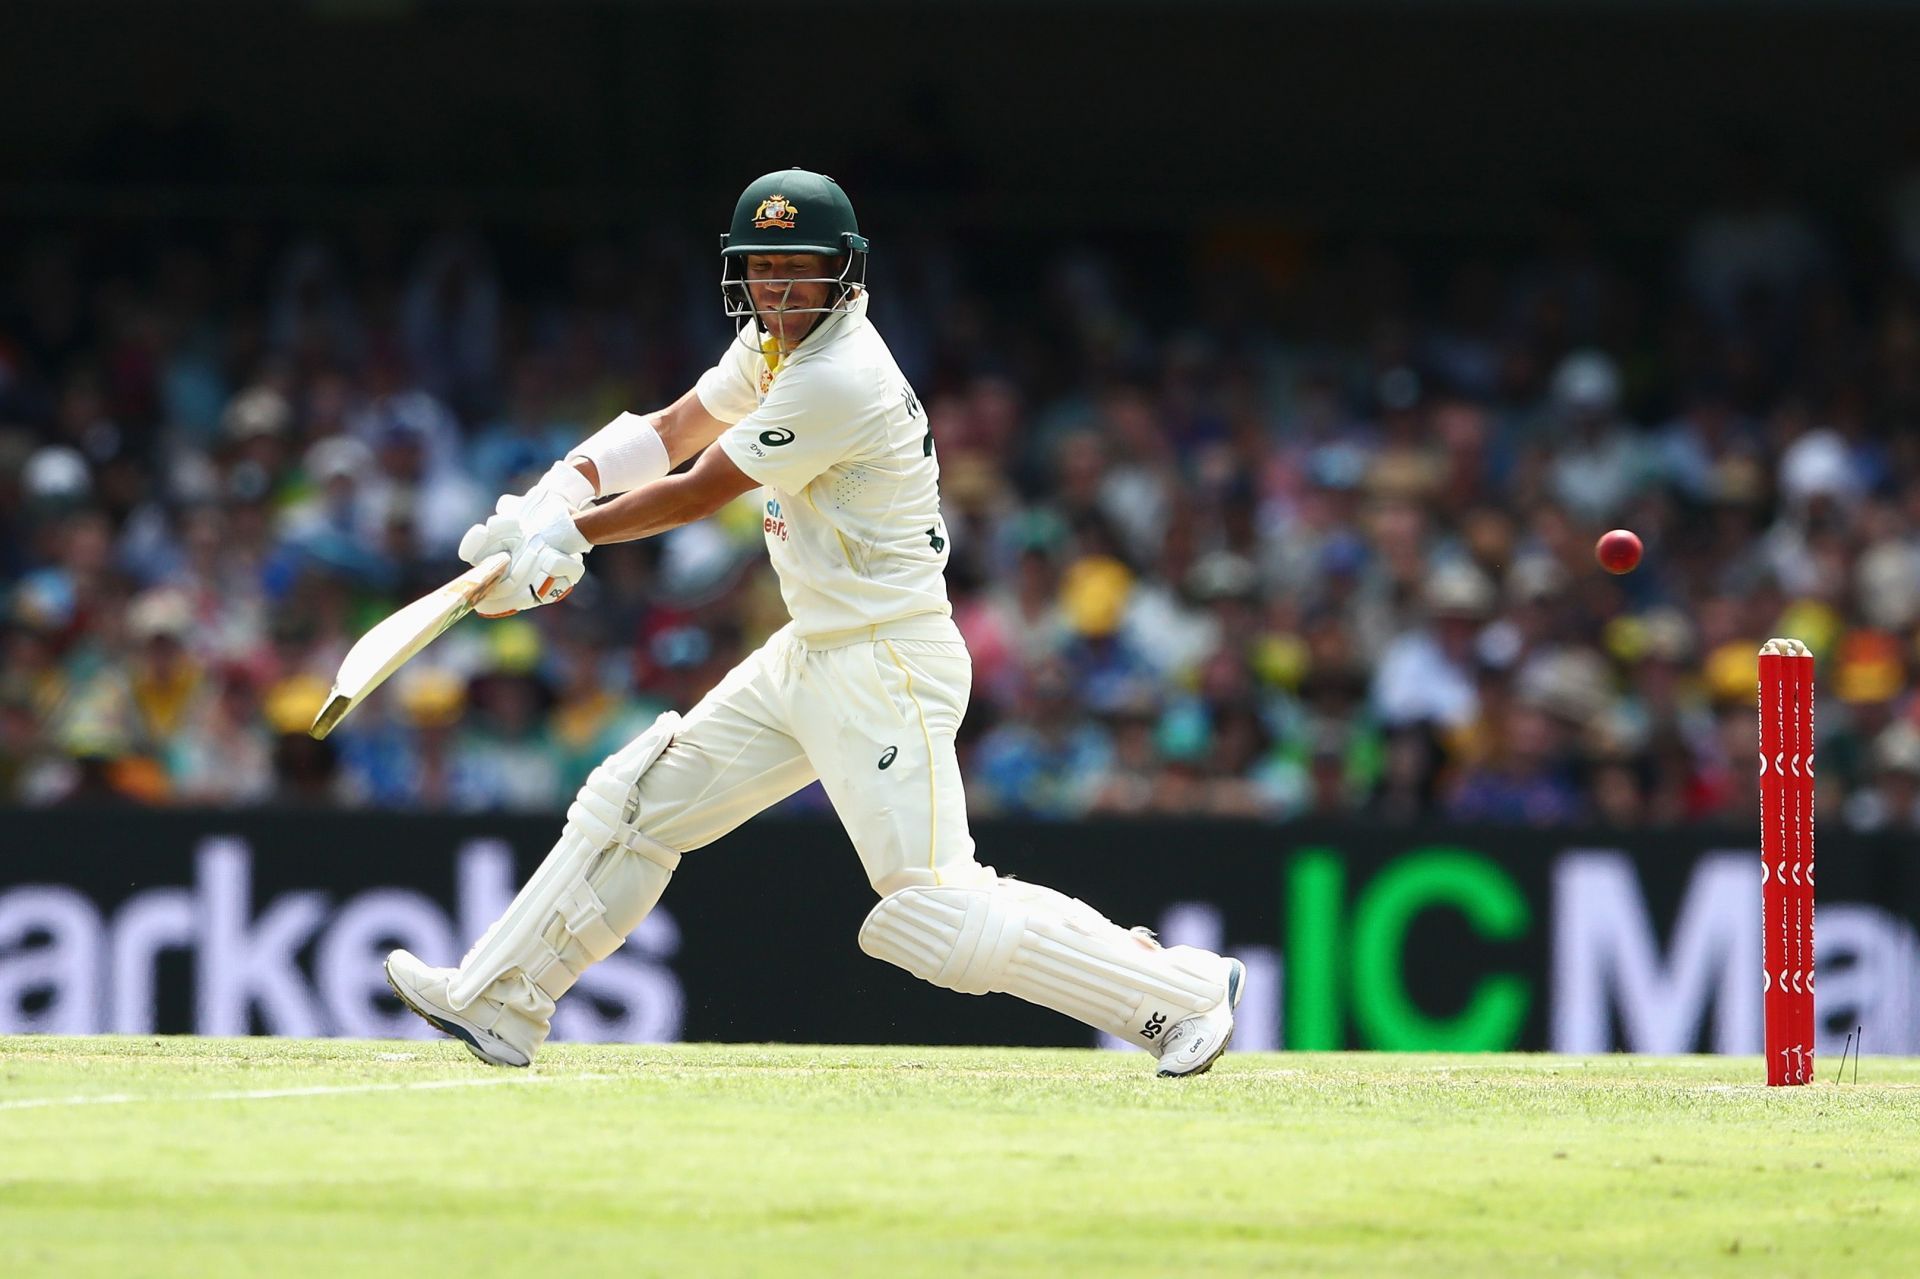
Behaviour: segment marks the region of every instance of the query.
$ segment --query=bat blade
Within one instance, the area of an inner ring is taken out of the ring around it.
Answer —
[[[311,737],[322,740],[354,709],[399,668],[470,611],[507,570],[510,556],[500,551],[460,575],[383,619],[354,644],[343,660],[327,700],[309,731]]]

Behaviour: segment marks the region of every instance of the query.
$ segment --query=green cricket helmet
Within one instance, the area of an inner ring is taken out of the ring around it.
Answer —
[[[868,241],[860,233],[852,204],[839,184],[828,176],[797,168],[767,174],[750,184],[738,199],[729,232],[721,237],[723,265],[722,290],[728,316],[744,322],[756,314],[746,282],[745,257],[750,254],[818,254],[839,260],[837,272],[828,276],[765,280],[771,284],[828,283],[835,286],[825,307],[791,309],[797,313],[828,314],[846,309],[865,286]]]

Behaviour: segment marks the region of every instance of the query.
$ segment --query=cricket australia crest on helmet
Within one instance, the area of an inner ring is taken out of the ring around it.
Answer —
[[[794,229],[797,211],[784,195],[775,193],[770,195],[760,202],[754,213],[752,224],[757,230],[771,228]]]

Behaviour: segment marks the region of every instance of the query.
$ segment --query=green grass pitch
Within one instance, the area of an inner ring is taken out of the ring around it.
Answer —
[[[1920,1062],[1872,1058],[1846,1083],[1768,1091],[1754,1059],[1233,1054],[1199,1080],[1155,1080],[1143,1055],[1071,1051],[745,1046],[551,1046],[533,1072],[487,1071],[451,1043],[0,1037],[0,1275],[9,1276],[697,1275],[1404,1275],[1573,1274],[1912,1275],[1920,1265]]]

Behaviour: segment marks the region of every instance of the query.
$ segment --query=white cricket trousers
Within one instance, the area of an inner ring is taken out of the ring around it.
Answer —
[[[976,866],[954,740],[971,695],[971,661],[957,628],[945,617],[921,617],[806,642],[785,627],[726,675],[684,716],[671,743],[641,778],[640,814],[647,835],[670,849],[687,852],[712,842],[817,777],[846,829],[874,889],[883,895],[908,886],[976,882],[983,872]]]
[[[805,641],[785,628],[723,678],[684,718],[667,716],[587,779],[557,846],[498,923],[468,954],[446,988],[452,1009],[464,1010],[491,991],[484,1028],[530,1058],[548,1031],[555,1003],[590,965],[612,953],[658,899],[682,854],[711,842],[817,777],[821,780],[881,901],[861,927],[861,949],[938,985],[975,994],[1002,991],[1061,1012],[1164,1056],[1166,1047],[1182,1036],[1212,1052],[1191,1069],[1205,1069],[1226,1043],[1241,969],[1222,957],[1182,946],[1164,950],[1148,937],[1120,928],[1083,903],[1037,885],[1001,880],[974,859],[954,741],[970,695],[971,660],[951,621],[939,617]],[[1229,1012],[1212,1022],[1193,1020],[1224,1003]]]

